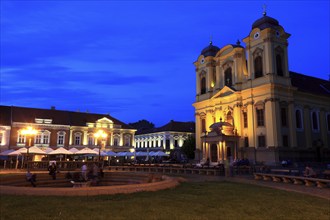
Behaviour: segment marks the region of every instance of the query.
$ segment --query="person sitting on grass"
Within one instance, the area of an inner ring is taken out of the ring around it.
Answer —
[[[26,174],[26,180],[31,183],[32,186],[35,187],[36,187],[36,183],[35,185],[36,179],[36,174],[32,174],[29,169]]]

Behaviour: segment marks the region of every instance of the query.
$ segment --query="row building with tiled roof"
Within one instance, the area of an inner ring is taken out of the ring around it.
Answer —
[[[107,114],[101,114],[78,112],[57,110],[53,107],[49,109],[30,108],[11,106],[0,106],[0,143],[1,151],[9,149],[16,149],[29,145],[26,135],[23,135],[21,131],[29,126],[33,127],[38,133],[32,137],[32,141],[31,145],[39,147],[43,149],[48,147],[55,148],[61,147],[70,148],[74,147],[78,149],[85,147],[89,147],[93,148],[97,145],[108,150],[119,151],[128,151],[134,147],[134,135],[136,130],[130,126]],[[97,138],[93,135],[100,130],[107,134],[106,138]]]
[[[195,135],[195,122],[180,122],[171,120],[170,122],[165,125],[158,128],[149,129],[137,131],[135,135],[135,147],[137,151],[146,151],[149,149],[154,151],[159,150],[167,152],[171,150],[180,149],[187,138],[191,135]]]
[[[249,34],[243,40],[246,46],[242,46],[239,41],[235,44],[230,44],[220,48],[211,43],[203,50],[194,63],[196,72],[196,100],[194,104],[196,124],[196,143],[197,151],[196,158],[205,160],[209,158],[211,162],[216,163],[232,159],[248,158],[251,162],[264,162],[270,164],[278,163],[283,160],[300,161],[330,161],[330,82],[325,80],[289,71],[288,60],[288,40],[290,36],[275,18],[268,17],[265,12],[262,17],[254,22]]]

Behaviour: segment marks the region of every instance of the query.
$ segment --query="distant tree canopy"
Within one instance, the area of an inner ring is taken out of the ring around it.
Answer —
[[[127,124],[138,130],[139,131],[151,129],[152,129],[156,126],[151,122],[148,121],[144,119],[142,120],[137,121],[139,122],[131,123]]]
[[[183,146],[181,148],[182,153],[184,153],[187,157],[189,159],[194,159],[195,155],[195,152],[194,154],[196,147],[195,148],[196,144],[195,137],[194,135],[190,135],[184,142]]]

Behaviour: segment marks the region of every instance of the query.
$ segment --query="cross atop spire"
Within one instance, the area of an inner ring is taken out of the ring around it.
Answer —
[[[210,45],[212,45],[212,33],[210,36]]]
[[[263,4],[263,16],[266,16],[267,12],[266,11],[267,5],[265,4]]]

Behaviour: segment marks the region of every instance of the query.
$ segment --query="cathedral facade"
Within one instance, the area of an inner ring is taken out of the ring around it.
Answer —
[[[212,44],[203,49],[198,59],[194,62],[196,73],[196,100],[194,104],[196,124],[196,159],[209,159],[214,163],[232,159],[246,158],[253,162],[262,162],[268,164],[275,164],[282,160],[303,161],[330,161],[330,82],[325,80],[289,71],[288,58],[288,40],[290,36],[275,18],[267,16],[265,12],[262,17],[253,23],[250,33],[243,40],[245,47],[241,45],[239,41],[235,44],[230,44],[220,48]]]

